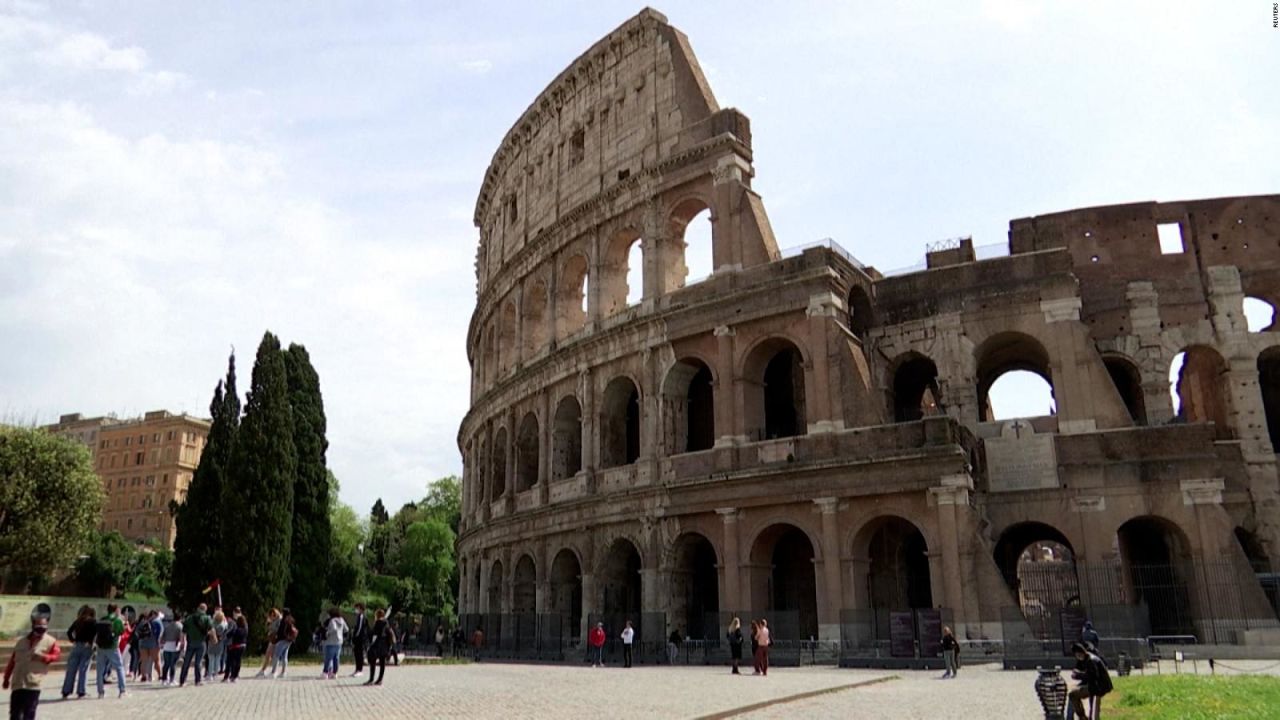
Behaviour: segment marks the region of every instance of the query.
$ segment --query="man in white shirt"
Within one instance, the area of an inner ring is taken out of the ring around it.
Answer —
[[[634,631],[631,621],[627,620],[620,636],[623,644],[623,650],[624,668],[630,668],[632,664],[633,651]]]

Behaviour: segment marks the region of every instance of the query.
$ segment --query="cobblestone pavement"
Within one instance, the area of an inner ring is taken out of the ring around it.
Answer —
[[[1034,672],[1005,672],[996,665],[966,667],[955,681],[938,681],[938,673],[824,668],[774,668],[768,677],[730,676],[724,668],[690,667],[639,667],[631,669],[485,663],[477,665],[410,665],[388,668],[383,687],[363,687],[363,678],[320,679],[318,666],[291,668],[287,680],[245,678],[235,685],[217,683],[185,688],[134,686],[122,700],[109,691],[106,699],[77,700],[59,701],[60,676],[49,677],[38,716],[43,720],[87,720],[128,717],[162,720],[172,718],[211,720],[257,718],[344,719],[374,717],[383,720],[424,717],[509,718],[584,718],[614,720],[625,718],[693,718],[895,675],[897,679],[773,705],[745,714],[751,718],[883,718],[1036,717],[1038,705],[1033,693]]]

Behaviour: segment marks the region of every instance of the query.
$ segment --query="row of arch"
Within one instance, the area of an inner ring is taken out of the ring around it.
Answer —
[[[796,613],[802,636],[818,635],[816,546],[804,529],[783,521],[763,528],[750,545],[748,567],[764,571],[753,574],[749,595],[752,609]],[[921,529],[900,516],[887,515],[872,520],[856,535],[855,544],[867,559],[865,585],[859,589],[870,608],[925,608],[933,605],[927,544]],[[571,627],[580,625],[583,609],[583,564],[579,552],[571,547],[563,547],[553,557],[548,577],[542,579],[531,553],[519,554],[509,576],[500,560],[493,561],[483,582],[480,566],[472,568],[470,580],[475,599],[483,592],[491,613],[498,607],[513,613],[551,612],[569,615]],[[722,560],[715,543],[697,531],[681,533],[669,549],[663,602],[677,626],[693,637],[716,632],[718,612],[744,610],[731,605],[735,600],[722,596]],[[650,608],[644,608],[646,572],[654,564],[645,562],[637,544],[628,537],[613,539],[594,568],[595,597],[591,598],[594,613],[636,615]],[[536,609],[536,588],[544,579],[548,586],[544,609]],[[510,605],[503,600],[510,583]]]
[[[804,358],[796,344],[783,338],[769,338],[757,345],[747,358],[743,371],[751,390],[746,401],[749,432],[761,440],[802,435],[807,431]],[[709,364],[692,355],[675,362],[667,371],[660,388],[663,422],[660,451],[664,456],[707,450],[713,447],[717,434],[715,415],[716,375]],[[493,500],[507,492],[509,486],[517,493],[527,491],[539,482],[541,462],[541,419],[532,409],[520,416],[513,437],[504,424],[496,429],[489,446],[482,434],[472,442],[479,451],[474,464],[479,468],[478,501]],[[606,384],[599,406],[596,425],[598,436],[598,468],[613,468],[637,462],[641,454],[642,396],[638,385],[629,375],[619,375]],[[549,478],[553,481],[569,478],[583,469],[583,408],[576,395],[568,394],[558,399],[550,419]],[[509,465],[507,452],[516,453]]]
[[[515,368],[518,363],[536,357],[554,341],[560,342],[582,330],[590,318],[604,319],[622,312],[652,294],[666,294],[710,275],[713,269],[712,241],[714,215],[708,202],[693,196],[677,204],[667,217],[665,230],[649,240],[634,226],[616,232],[603,249],[594,273],[587,252],[577,252],[558,262],[554,281],[544,276],[533,277],[502,302],[482,330],[474,375],[487,386]],[[656,275],[646,282],[645,273]],[[592,293],[592,282],[599,287]]]

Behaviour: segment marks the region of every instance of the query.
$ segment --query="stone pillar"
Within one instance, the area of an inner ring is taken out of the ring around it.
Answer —
[[[811,367],[805,382],[806,391],[807,433],[812,434],[829,432],[843,428],[843,419],[837,418],[833,407],[832,378],[829,367],[827,343],[828,320],[836,315],[842,303],[833,293],[821,293],[811,297],[806,313],[808,320],[808,341]]]
[[[732,327],[725,325],[714,327],[714,333],[717,343],[717,351],[714,396],[714,418],[717,435],[715,447],[732,447],[745,436],[739,395],[741,391],[736,377],[735,342],[736,331]]]
[[[723,608],[730,611],[740,611],[745,609],[741,592],[740,579],[739,530],[738,521],[740,515],[736,508],[728,507],[715,510],[721,517],[723,525],[723,538],[722,542],[723,554],[722,562],[724,586],[720,601]]]
[[[580,623],[580,636],[584,643],[588,635],[590,615],[599,611],[599,597],[597,596],[595,579],[592,573],[583,573],[581,577],[582,591],[582,615]]]
[[[535,614],[544,614],[548,612],[548,602],[550,598],[550,582],[546,580],[542,580],[535,583]]]
[[[970,621],[963,585],[964,569],[960,560],[962,540],[959,535],[957,508],[967,508],[969,504],[969,494],[973,488],[972,478],[966,474],[943,476],[939,486],[929,488],[929,504],[937,508],[938,526],[937,536],[940,547],[935,550],[940,553],[940,567],[944,589],[942,603],[938,603],[935,596],[935,603],[952,609],[955,623],[959,628]]]
[[[581,408],[581,424],[582,436],[581,440],[582,470],[586,472],[588,477],[588,490],[594,493],[594,474],[597,467],[598,445],[596,441],[598,419],[595,406],[593,374],[589,368],[581,371],[578,377],[578,392]]]
[[[469,576],[469,562],[468,558],[464,556],[460,556],[458,561],[459,583],[457,605],[459,614],[464,614],[469,612],[470,591],[468,580]]]
[[[640,570],[641,594],[641,612],[666,612],[668,603],[664,599],[667,589],[662,581],[663,575],[658,568],[644,568]]]
[[[493,565],[490,561],[486,566],[481,559],[481,585],[478,589],[479,595],[479,599],[478,608],[480,613],[485,614],[492,612],[499,612],[495,609],[491,610],[489,606],[489,594],[488,589],[490,585],[490,575],[493,569]]]
[[[587,307],[586,328],[588,332],[593,331],[599,324],[602,312],[601,301],[602,260],[601,241],[598,227],[593,232],[589,242],[590,248],[588,262]]]
[[[539,425],[540,434],[539,439],[539,454],[538,477],[536,488],[538,505],[544,505],[548,502],[551,473],[552,440],[553,432],[553,420],[551,402],[551,394],[544,389],[541,394],[541,421]]]
[[[516,480],[515,475],[516,445],[517,433],[515,410],[509,407],[504,413],[507,432],[504,459],[504,468],[505,480],[502,500],[508,515],[511,513],[514,503]]]
[[[839,639],[840,627],[839,613],[844,605],[840,567],[840,547],[837,522],[839,499],[834,497],[815,498],[814,502],[821,510],[822,522],[823,561],[820,570],[824,588],[819,598],[825,600],[825,612],[819,609],[819,639],[826,641]]]
[[[513,354],[515,360],[511,365],[511,369],[518,368],[526,359],[524,355],[524,302],[525,285],[522,281],[517,288],[515,295],[515,309],[516,321],[514,342],[515,346]]]

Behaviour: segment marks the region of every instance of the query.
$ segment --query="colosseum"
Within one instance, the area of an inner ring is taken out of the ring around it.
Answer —
[[[928,656],[943,622],[967,642],[1005,647],[1070,636],[1087,617],[1108,637],[1227,643],[1276,642],[1275,583],[1280,544],[1276,447],[1280,447],[1280,332],[1247,326],[1245,303],[1280,301],[1280,195],[1138,203],[1073,210],[1010,221],[1007,248],[989,258],[966,239],[929,246],[923,266],[906,272],[884,274],[831,242],[782,251],[753,181],[752,134],[744,113],[718,105],[685,35],[647,8],[593,45],[550,83],[505,135],[484,176],[473,218],[479,230],[477,304],[470,323],[471,405],[457,435],[464,462],[459,611],[485,626],[495,647],[572,646],[599,620],[613,636],[629,618],[648,648],[671,634],[715,645],[729,616],[769,619],[779,649],[839,646],[842,658]],[[1051,387],[1052,409],[1037,417],[997,418],[987,393],[1010,372],[1033,373]],[[710,220],[710,276],[695,281],[686,262],[685,228],[704,216]]]

